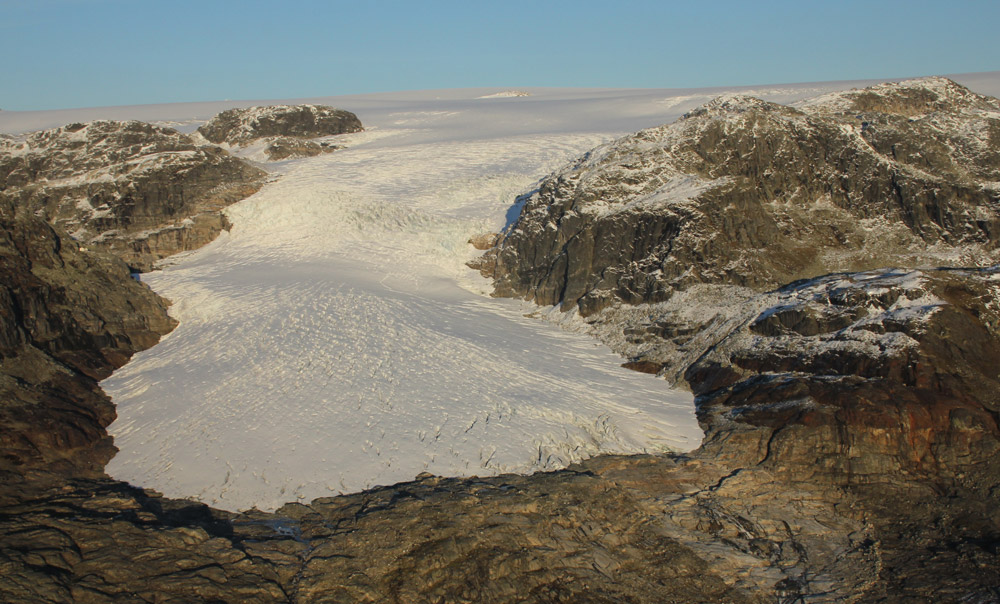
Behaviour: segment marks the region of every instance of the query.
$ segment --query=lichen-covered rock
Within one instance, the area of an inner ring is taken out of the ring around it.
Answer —
[[[275,105],[232,109],[222,112],[197,129],[206,139],[214,143],[227,143],[233,145],[245,145],[259,139],[273,137],[313,138],[362,131],[363,127],[356,115],[348,111],[320,105]]]
[[[736,284],[760,290],[833,271],[920,265],[987,266],[1000,261],[1000,104],[943,79],[929,79],[832,95],[796,109],[741,96],[721,97],[675,123],[643,131],[595,149],[569,167],[547,178],[525,201],[520,217],[498,246],[474,264],[494,279],[496,295],[522,297],[546,305],[557,304],[589,314],[617,300],[631,303],[663,301],[677,291],[701,283]]]
[[[176,253],[196,249],[214,239],[228,224],[220,210],[260,189],[267,174],[215,146],[198,146],[187,136],[173,130],[135,121],[127,122],[100,121],[37,132],[20,141],[0,141],[0,197],[69,231],[81,244],[117,254],[135,270],[148,271],[156,261]]]

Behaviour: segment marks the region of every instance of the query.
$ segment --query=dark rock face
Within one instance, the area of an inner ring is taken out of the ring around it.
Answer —
[[[363,127],[356,115],[348,111],[317,105],[300,105],[296,106],[278,105],[277,106],[255,107],[223,111],[197,130],[207,139],[214,143],[227,143],[235,145],[245,145],[258,139],[274,137],[311,138],[362,131]]]
[[[731,432],[733,425],[750,426],[767,441],[739,453],[785,465],[808,459],[813,474],[829,473],[825,479],[865,484],[896,472],[949,476],[963,472],[962,467],[986,463],[1000,449],[1000,376],[995,365],[1000,356],[1000,308],[996,303],[1000,282],[1000,270],[995,268],[910,271],[876,271],[858,274],[836,274],[794,284],[744,303],[743,320],[688,367],[684,376],[698,398],[699,416],[711,443],[717,434]],[[819,427],[839,426],[839,433],[827,433]]]
[[[945,79],[930,79],[832,95],[796,109],[745,97],[720,98],[668,126],[645,130],[592,151],[565,170],[548,178],[527,198],[520,219],[496,248],[475,265],[496,280],[496,295],[522,297],[546,305],[557,304],[589,314],[618,299],[627,303],[658,302],[696,283],[724,283],[764,289],[827,272],[867,270],[881,266],[927,264],[986,266],[1000,261],[1000,193],[993,184],[1000,179],[1000,157],[994,134],[1000,126],[1000,102],[975,94]]]
[[[139,122],[100,122],[70,125],[36,133],[19,143],[0,141],[0,197],[20,208],[29,209],[68,231],[84,245],[113,252],[139,271],[149,270],[154,262],[177,252],[196,249],[212,240],[228,225],[220,210],[260,189],[267,174],[213,146],[198,146],[188,137],[173,130]]]
[[[77,476],[99,475],[115,451],[104,429],[116,417],[112,404],[96,383],[125,363],[134,352],[151,346],[176,325],[166,314],[166,303],[145,286],[132,279],[125,264],[111,258],[79,251],[79,245],[37,216],[3,204],[0,208],[0,270],[3,276],[0,292],[0,357],[2,365],[2,405],[0,409],[0,432],[3,449],[0,471],[12,483],[35,472]]]

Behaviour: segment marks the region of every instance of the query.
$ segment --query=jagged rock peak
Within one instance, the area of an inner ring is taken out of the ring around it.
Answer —
[[[219,114],[197,130],[210,142],[244,145],[258,139],[270,137],[293,137],[310,138],[363,131],[363,127],[356,115],[348,111],[327,106],[306,104],[302,105],[280,105],[230,109]]]

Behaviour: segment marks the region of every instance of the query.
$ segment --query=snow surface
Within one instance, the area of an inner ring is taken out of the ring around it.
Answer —
[[[419,472],[460,476],[554,469],[596,454],[691,450],[702,440],[689,392],[670,389],[665,380],[620,368],[621,358],[591,338],[527,316],[537,308],[521,302],[488,298],[490,284],[464,265],[477,253],[467,242],[470,237],[504,228],[516,196],[532,189],[542,177],[594,147],[624,133],[672,121],[720,91],[530,90],[532,97],[480,99],[496,88],[309,99],[355,112],[368,130],[335,138],[347,148],[315,157],[267,164],[277,177],[257,194],[227,210],[234,229],[203,249],[171,259],[163,269],[141,278],[172,301],[179,327],[155,347],[140,354],[102,384],[117,405],[119,418],[110,428],[120,452],[106,468],[112,476],[174,496],[192,496],[225,509],[272,509],[290,500],[306,500],[414,478]],[[63,124],[90,117],[139,117],[192,130],[220,110],[259,101],[58,112],[3,114],[0,130],[20,132],[57,117]],[[768,88],[765,98],[786,102],[860,83]],[[677,194],[705,183],[671,183]]]

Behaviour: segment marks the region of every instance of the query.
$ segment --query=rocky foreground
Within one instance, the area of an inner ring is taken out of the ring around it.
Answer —
[[[88,252],[38,216],[5,204],[0,343],[3,352],[2,483],[0,490],[0,599],[12,601],[459,602],[995,602],[1000,600],[1000,278],[997,268],[1000,128],[998,103],[942,79],[837,94],[794,109],[745,98],[719,100],[673,124],[632,136],[595,151],[527,197],[520,221],[478,265],[496,278],[498,291],[581,312],[596,333],[630,357],[632,366],[687,384],[694,392],[706,442],[689,456],[598,458],[560,472],[479,479],[420,477],[415,481],[347,496],[286,505],[274,513],[225,513],[192,501],[172,500],[111,480],[100,471],[113,450],[104,429],[115,413],[96,382],[173,327],[162,300],[129,277],[124,263]]]

